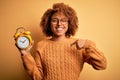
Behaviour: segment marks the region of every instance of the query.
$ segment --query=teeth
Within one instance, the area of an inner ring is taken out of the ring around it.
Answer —
[[[55,28],[58,30],[64,30],[61,28]]]

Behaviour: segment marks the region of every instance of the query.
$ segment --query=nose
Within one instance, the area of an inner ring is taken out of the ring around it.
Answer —
[[[61,21],[59,20],[58,19],[57,25],[61,25]]]

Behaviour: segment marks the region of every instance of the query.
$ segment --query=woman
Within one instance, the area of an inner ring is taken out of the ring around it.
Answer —
[[[41,20],[40,27],[41,25],[44,34],[48,37],[50,37],[50,39],[46,39],[39,42],[38,42],[36,51],[35,58],[32,57],[30,53],[30,48],[26,50],[20,50],[22,55],[22,59],[26,70],[32,78],[34,80],[78,80],[80,74],[82,70],[84,63],[86,62],[91,65],[92,65],[93,68],[98,70],[102,70],[106,68],[106,59],[101,51],[98,50],[93,42],[89,40],[77,39],[71,37],[75,35],[77,28],[78,30],[78,18],[77,18],[75,10],[69,6],[63,3],[57,3],[55,4],[54,4],[52,9],[48,9],[44,14]]]

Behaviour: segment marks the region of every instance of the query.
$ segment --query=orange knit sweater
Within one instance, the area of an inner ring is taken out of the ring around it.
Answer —
[[[37,50],[35,58],[32,57],[30,53],[26,54],[27,55],[22,56],[22,59],[25,66],[25,68],[28,72],[31,77],[35,80],[78,80],[80,73],[82,70],[84,63],[85,62],[86,62],[93,66],[93,68],[98,69],[105,69],[106,65],[106,60],[102,52],[97,49],[94,44],[94,43],[88,40],[86,42],[84,47],[80,49],[77,48],[76,43],[73,43],[77,40],[73,38],[71,38],[66,42],[55,42],[48,40],[44,40],[39,42],[37,46]]]

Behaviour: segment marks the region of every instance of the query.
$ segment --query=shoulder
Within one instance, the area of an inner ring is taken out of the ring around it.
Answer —
[[[92,40],[86,39],[86,45],[87,47],[92,46],[96,46],[95,42]]]
[[[46,40],[47,39],[44,39],[40,41],[36,44],[38,45],[42,45],[45,44]]]
[[[73,37],[69,39],[69,42],[73,43],[77,41],[78,40],[80,39],[76,38]]]
[[[40,49],[46,46],[44,45],[47,45],[47,39],[44,39],[40,41],[37,43],[37,49]]]

